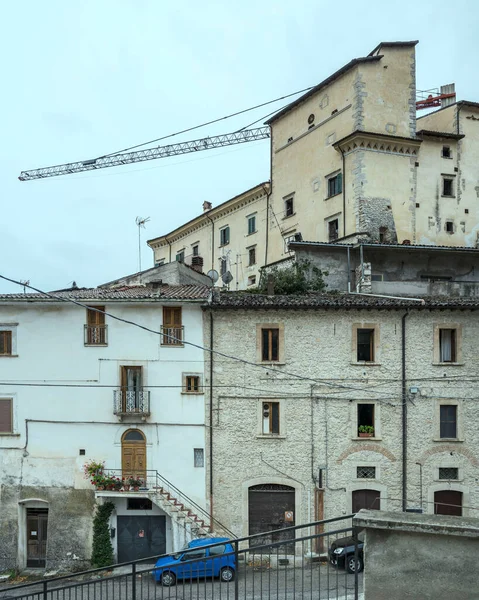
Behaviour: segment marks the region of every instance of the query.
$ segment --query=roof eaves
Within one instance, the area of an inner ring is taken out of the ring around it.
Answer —
[[[414,40],[412,41],[402,41],[386,42],[382,42],[377,45],[369,54],[368,56],[372,56],[382,47],[403,47],[414,46],[418,44],[420,40]]]
[[[356,130],[351,133],[333,143],[333,148],[341,144],[354,137],[361,136],[361,135],[384,139],[390,139],[410,142],[420,144],[422,140],[416,138],[392,135],[391,134],[374,132],[360,130]]]
[[[300,104],[310,97],[315,94],[341,76],[359,64],[378,61],[382,58],[381,54],[376,56],[372,56],[357,58],[352,60],[320,83],[315,86],[314,87],[274,115],[269,120],[265,121],[265,125],[269,125],[276,121],[286,114],[296,106]]]
[[[444,132],[429,130],[422,129],[416,132],[416,136],[425,136],[430,137],[443,138],[459,140],[464,138],[466,136],[463,134],[457,134],[448,132]]]
[[[474,108],[479,108],[479,102],[475,102],[471,101],[462,100],[455,103],[459,106],[466,106]]]

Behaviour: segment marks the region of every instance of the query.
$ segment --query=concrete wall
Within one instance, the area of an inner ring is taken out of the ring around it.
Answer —
[[[194,448],[205,448],[203,394],[182,394],[182,373],[196,373],[203,378],[203,351],[192,347],[161,347],[159,336],[106,317],[108,328],[108,347],[85,347],[82,328],[86,322],[86,310],[67,304],[24,302],[0,307],[2,325],[15,322],[17,357],[0,357],[0,397],[13,399],[13,434],[0,434],[1,485],[0,538],[0,569],[24,565],[23,516],[19,514],[19,503],[32,498],[46,502],[49,509],[49,534],[47,552],[47,568],[63,568],[69,560],[69,553],[74,553],[82,564],[89,559],[94,498],[92,485],[83,477],[82,467],[89,459],[104,460],[107,469],[121,469],[121,435],[130,428],[138,428],[144,433],[147,443],[147,469],[155,469],[200,505],[205,506],[204,468],[194,468]],[[150,417],[129,417],[121,421],[113,412],[113,391],[120,386],[120,365],[143,366],[143,385],[150,390]],[[106,300],[106,311],[159,331],[162,320],[162,303],[134,303],[111,305]],[[186,340],[202,344],[202,312],[199,304],[177,302],[182,306]]]
[[[364,597],[369,600],[399,600],[425,598],[433,598],[437,600],[450,600],[455,597],[464,600],[476,600],[478,596],[479,568],[477,562],[479,551],[479,519],[435,515],[397,514],[379,511],[369,511],[361,510],[353,520],[353,524],[365,528],[365,546]]]
[[[174,285],[186,285],[190,284],[207,285],[211,285],[211,279],[201,272],[195,270],[189,266],[177,261],[166,263],[156,267],[111,281],[104,284],[98,287],[105,288],[112,288],[125,285],[130,286],[147,284],[151,282],[157,282],[161,281],[163,284]]]

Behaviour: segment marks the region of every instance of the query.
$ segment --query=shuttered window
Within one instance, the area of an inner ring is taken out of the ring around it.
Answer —
[[[163,307],[162,344],[165,345],[182,345],[183,341],[182,312],[182,307]]]
[[[12,399],[0,399],[0,433],[12,433],[13,431],[12,403]]]
[[[90,326],[105,325],[105,316],[104,312],[105,310],[105,306],[98,306],[87,309],[87,324]]]
[[[12,355],[12,331],[8,330],[3,330],[5,331],[0,331],[0,355]]]

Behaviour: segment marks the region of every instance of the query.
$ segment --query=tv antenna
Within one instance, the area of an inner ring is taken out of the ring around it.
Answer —
[[[23,286],[24,295],[26,292],[26,287],[30,285],[30,280],[20,280],[20,282]]]
[[[139,255],[139,272],[141,272],[141,228],[145,228],[145,224],[150,220],[150,217],[143,218],[138,216],[137,216],[135,221],[137,226],[138,226],[138,241],[139,247],[138,245]]]

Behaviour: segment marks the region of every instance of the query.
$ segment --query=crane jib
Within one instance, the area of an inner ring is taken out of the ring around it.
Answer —
[[[20,172],[19,181],[26,181],[70,174],[111,167],[162,158],[226,146],[249,142],[270,138],[270,127],[261,127],[215,136],[184,142],[141,150],[104,156],[98,158],[24,171]]]

